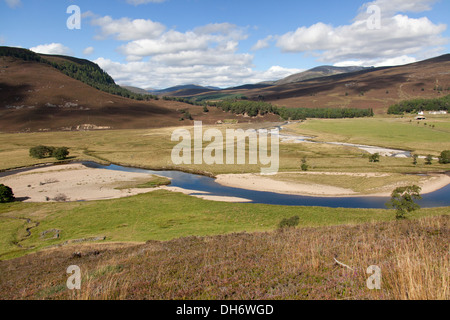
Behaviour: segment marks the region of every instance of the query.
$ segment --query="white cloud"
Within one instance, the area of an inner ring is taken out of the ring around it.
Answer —
[[[89,55],[93,54],[95,50],[94,47],[88,47],[84,49],[83,52],[84,55]]]
[[[299,69],[289,69],[275,66],[265,71],[259,71],[253,70],[250,66],[240,65],[218,65],[214,66],[208,65],[168,65],[153,61],[120,63],[104,58],[100,58],[95,61],[101,68],[105,70],[121,85],[130,85],[145,88],[149,87],[156,88],[165,88],[182,84],[196,84],[206,86],[229,87],[241,85],[245,83],[255,83],[272,80],[277,80],[299,72],[304,71]]]
[[[104,58],[100,58],[95,61],[115,79],[120,85],[130,85],[145,88],[164,88],[176,85],[192,83],[207,86],[228,87],[271,80],[276,80],[301,71],[297,69],[288,69],[276,66],[264,71],[258,71],[254,70],[252,54],[239,52],[239,42],[248,38],[247,31],[249,27],[243,28],[230,23],[212,23],[181,32],[174,29],[167,30],[164,25],[148,20],[132,20],[128,18],[116,19],[109,17],[99,17],[92,14],[91,23],[100,27],[97,38],[114,37],[125,42],[116,49],[125,57],[127,62],[123,63],[117,62]]]
[[[354,20],[364,20],[368,18],[367,8],[373,5],[380,7],[382,15],[389,17],[395,15],[396,13],[400,13],[413,12],[417,13],[431,10],[433,5],[439,0],[377,0],[365,3],[360,9],[360,13]]]
[[[237,54],[230,48],[234,47],[234,44],[230,43],[230,47],[219,49],[218,48],[203,50],[181,51],[182,52],[171,53],[158,55],[151,59],[153,62],[158,62],[173,66],[189,66],[193,65],[214,66],[247,66],[252,64],[253,56],[249,54]]]
[[[93,23],[101,27],[101,36],[115,35],[117,39],[121,39],[127,42],[118,48],[118,52],[125,56],[127,63],[122,64],[105,59],[98,59],[99,65],[112,75],[118,83],[127,84],[143,87],[164,87],[181,84],[192,83],[203,85],[213,85],[223,87],[238,85],[248,80],[266,80],[268,74],[253,72],[253,55],[239,52],[239,42],[247,38],[246,29],[229,23],[214,23],[201,26],[182,32],[173,29],[166,31],[164,26],[148,20],[143,21],[139,24],[134,20],[126,18],[115,20],[109,17],[93,19]],[[143,32],[147,25],[149,32]],[[156,24],[156,32],[152,33]]]
[[[419,61],[414,57],[408,56],[406,55],[397,57],[384,59],[384,60],[377,59],[369,60],[355,60],[343,61],[333,64],[337,67],[354,66],[372,66],[377,67],[388,66],[392,66],[403,65],[413,63]]]
[[[175,53],[190,50],[206,50],[208,47],[209,37],[198,35],[193,32],[182,33],[172,30],[170,30],[157,39],[141,39],[130,42],[120,47],[119,50],[122,54],[126,55],[139,56],[143,57],[161,54]]]
[[[38,45],[38,46],[30,48],[30,50],[35,52],[37,53],[48,54],[63,55],[67,55],[71,54],[71,49],[65,46],[60,43],[52,43],[50,44]]]
[[[5,0],[5,1],[10,8],[15,8],[22,5],[21,0]]]
[[[165,0],[127,0],[127,3],[137,6],[138,5],[150,3],[161,3],[167,1]]]
[[[414,19],[397,12],[422,12],[430,9],[435,0],[377,0],[363,5],[353,24],[336,27],[320,22],[308,27],[301,27],[296,30],[277,37],[277,45],[284,52],[300,52],[315,55],[322,61],[337,63],[351,61],[358,65],[379,65],[391,62],[406,61],[411,62],[414,57],[428,58],[430,52],[437,53],[436,48],[445,44],[449,41],[441,34],[446,30],[447,26],[443,24],[435,24],[426,17]],[[378,5],[381,10],[381,29],[372,30],[368,28],[367,20],[370,15],[365,11],[369,5]]]
[[[269,35],[269,36],[263,39],[259,40],[258,41],[251,49],[253,51],[257,51],[266,48],[270,47],[270,43],[273,39],[273,36]]]
[[[208,24],[183,33],[175,30],[170,30],[163,33],[165,27],[161,25],[157,32],[153,33],[149,32],[131,32],[135,40],[120,46],[119,51],[126,56],[128,56],[128,60],[137,60],[138,57],[145,57],[158,55],[177,54],[187,51],[207,51],[213,48],[217,48],[217,54],[221,53],[224,49],[230,51],[236,51],[238,41],[248,38],[243,29],[228,23],[223,23],[219,24]],[[107,18],[108,24],[113,25],[115,30],[127,30],[123,22],[137,26],[136,20],[132,21],[127,19],[111,20],[109,17],[99,19],[95,19],[96,23],[100,20],[104,21]],[[102,26],[102,33],[112,33],[111,28],[106,29]],[[122,39],[132,38],[121,35]]]
[[[257,73],[258,78],[265,79],[260,81],[279,80],[294,74],[299,73],[305,71],[304,69],[300,69],[286,68],[279,66],[272,66],[272,67],[268,69],[268,70],[261,73]]]
[[[152,39],[158,37],[165,31],[166,27],[160,23],[142,19],[131,20],[128,18],[124,18],[117,20],[115,20],[108,16],[95,18],[91,21],[92,24],[101,28],[101,34],[96,37],[100,39],[110,36],[114,36],[118,40],[125,41],[141,39]]]

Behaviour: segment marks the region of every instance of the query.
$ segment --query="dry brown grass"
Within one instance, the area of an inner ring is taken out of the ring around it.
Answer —
[[[193,237],[164,242],[121,245],[115,244],[78,246],[46,251],[9,261],[0,262],[0,296],[4,299],[337,299],[449,299],[449,215],[418,220],[384,223],[372,223],[354,226],[290,229],[270,233],[240,234],[202,238]],[[64,286],[68,277],[65,271],[69,265],[79,265],[83,274],[82,290],[76,292],[68,291]],[[366,269],[373,264],[382,269],[382,290],[369,290],[366,285],[367,278]],[[335,258],[353,268],[353,272],[335,263]],[[80,258],[72,254],[78,251],[82,253]]]

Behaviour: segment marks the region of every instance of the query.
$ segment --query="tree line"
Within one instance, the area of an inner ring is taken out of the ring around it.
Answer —
[[[255,117],[259,115],[263,116],[267,114],[274,114],[279,116],[285,120],[305,120],[308,118],[325,118],[329,119],[348,118],[373,117],[374,115],[373,109],[341,108],[295,108],[277,107],[268,102],[247,100],[228,99],[215,101],[197,101],[193,99],[178,97],[170,97],[164,96],[162,100],[171,101],[175,101],[197,106],[203,106],[204,108],[215,107],[220,109],[225,112],[230,112],[239,115],[247,115],[251,117]]]
[[[278,115],[285,120],[304,120],[308,118],[327,118],[331,119],[336,118],[372,117],[374,114],[372,109],[340,108],[295,108],[277,107],[268,102],[244,100],[223,100],[225,101],[208,102],[209,106],[214,106],[221,109],[226,112],[231,112],[237,114],[246,114],[252,117],[260,115],[263,116],[267,114],[273,114]]]
[[[403,101],[397,104],[390,106],[388,110],[388,114],[401,115],[408,113],[416,113],[420,111],[449,111],[450,107],[450,95],[441,98],[427,99],[415,99],[411,100]]]

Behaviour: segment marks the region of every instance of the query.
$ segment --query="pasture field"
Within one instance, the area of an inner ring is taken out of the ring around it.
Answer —
[[[252,165],[185,165],[181,167],[173,165],[171,158],[172,149],[178,143],[170,141],[174,128],[163,128],[161,129],[105,131],[75,132],[56,132],[5,134],[0,134],[0,170],[33,165],[41,163],[51,162],[55,159],[34,159],[28,156],[29,148],[40,144],[70,147],[71,160],[91,160],[154,169],[172,169],[208,173],[214,175],[228,173],[254,173],[260,171],[260,166]],[[309,120],[304,123],[289,125],[287,131],[316,136],[316,140],[320,141],[357,143],[408,150],[424,155],[430,154],[437,156],[444,150],[450,149],[450,117],[444,117],[428,124],[434,124],[435,128],[421,124],[410,123],[408,119],[390,118],[336,120]],[[384,157],[380,163],[370,164],[367,153],[354,147],[308,143],[296,144],[282,143],[280,147],[280,172],[300,171],[301,161],[305,156],[308,160],[311,171],[336,172],[385,172],[398,173],[440,171],[449,169],[450,165],[439,165],[436,160],[432,165],[425,165],[422,159],[416,167],[410,159]],[[256,128],[258,124],[231,125],[213,126],[223,131],[227,128]],[[205,130],[211,126],[203,126]]]
[[[441,151],[446,150],[450,148],[450,116],[428,116],[427,120],[418,122],[412,116],[398,117],[382,117],[355,119],[319,120],[313,119],[299,125],[292,125],[288,128],[300,134],[314,136],[316,141],[331,141],[370,145],[411,151],[420,155],[424,155],[431,154],[437,157]]]

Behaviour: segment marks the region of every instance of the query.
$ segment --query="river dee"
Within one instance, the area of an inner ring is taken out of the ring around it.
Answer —
[[[251,200],[252,203],[293,206],[314,206],[338,208],[386,208],[385,204],[391,199],[387,197],[314,197],[294,195],[288,195],[269,192],[265,192],[226,187],[219,184],[213,178],[177,171],[157,171],[126,167],[115,165],[106,166],[91,162],[82,163],[88,167],[129,172],[135,172],[153,174],[166,177],[172,179],[171,187],[177,187],[189,190],[195,190],[203,193],[208,191],[208,195],[216,196],[241,198]],[[450,206],[450,185],[447,186],[435,192],[423,195],[423,200],[417,202],[425,208]]]

